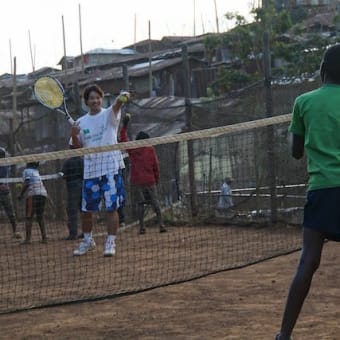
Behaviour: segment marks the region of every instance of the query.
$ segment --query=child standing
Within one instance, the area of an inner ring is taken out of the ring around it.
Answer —
[[[31,162],[26,165],[26,168],[23,173],[23,186],[20,194],[17,199],[22,199],[25,193],[26,195],[26,208],[25,229],[26,235],[25,239],[23,243],[27,244],[31,242],[32,225],[33,217],[36,216],[41,232],[42,242],[45,243],[47,242],[46,231],[44,219],[44,213],[45,205],[47,194],[45,187],[41,179],[40,174],[38,169],[39,165],[39,162]]]
[[[302,158],[305,149],[307,157],[307,168],[309,175],[307,202],[304,209],[303,234],[303,247],[299,263],[289,291],[280,331],[275,340],[286,340],[290,339],[293,329],[310,288],[313,276],[319,266],[323,247],[325,239],[340,241],[340,211],[339,207],[340,197],[340,70],[340,44],[336,44],[327,49],[321,62],[320,73],[322,84],[320,88],[302,95],[297,98],[295,102],[290,130],[293,135],[292,156],[297,159]]]

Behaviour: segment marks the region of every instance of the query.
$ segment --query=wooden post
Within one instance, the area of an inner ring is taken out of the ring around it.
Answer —
[[[150,19],[148,23],[149,39],[149,97],[152,97],[152,89],[153,91],[152,84],[152,51],[151,34],[151,26]]]
[[[196,37],[196,0],[193,0],[193,36]]]
[[[30,53],[32,68],[32,72],[36,71],[35,70],[35,55],[33,53],[32,48],[31,37],[30,30],[28,31],[29,41],[29,45]]]
[[[13,65],[12,52],[12,48],[11,39],[9,39],[9,48],[10,58],[10,62],[11,74],[13,74]]]
[[[210,147],[209,152],[209,165],[208,184],[208,203],[209,215],[212,216],[213,216],[214,208],[212,204],[212,198],[211,194],[212,190],[212,161],[213,151],[212,147]]]
[[[66,51],[66,45],[65,30],[64,21],[64,17],[62,14],[62,25],[63,41],[64,57],[64,64],[65,80],[65,86],[67,83],[67,78],[66,80],[67,74],[67,68]]]
[[[125,63],[122,67],[123,77],[124,86],[124,90],[128,91],[130,90],[129,85],[129,81],[128,68],[126,64]]]
[[[137,33],[136,31],[137,29],[137,17],[135,12],[134,17],[134,50],[136,51]]]
[[[191,91],[190,72],[189,63],[188,50],[187,45],[183,45],[182,51],[184,78],[185,105],[186,109],[186,130],[191,132],[192,128],[192,119],[191,96]],[[193,141],[188,139],[187,143],[188,159],[189,185],[190,187],[191,207],[191,213],[193,217],[197,216],[198,212],[197,205],[197,193],[195,177],[194,152]]]
[[[219,24],[218,13],[216,0],[214,0],[215,12],[216,28],[218,34],[220,32],[219,28]]]
[[[83,54],[82,37],[82,30],[81,13],[81,8],[80,4],[78,4],[79,14],[79,26],[80,40],[80,44],[81,60],[81,64],[82,74],[84,74],[84,63]]]
[[[9,152],[12,157],[15,156],[15,143],[14,124],[15,120],[16,122],[17,102],[17,89],[16,68],[16,57],[14,57],[13,60],[13,82],[12,103],[12,116],[9,120],[9,144],[8,146]],[[10,171],[10,176],[12,177],[16,177],[16,166],[12,164]],[[13,198],[13,203],[15,212],[17,212],[17,200]],[[13,192],[12,193],[14,198],[16,198],[17,194],[16,190],[16,186],[14,184],[13,188]]]
[[[271,82],[271,67],[270,44],[269,40],[270,38],[270,26],[268,18],[268,14],[269,4],[268,0],[263,0],[264,20],[265,29],[263,35],[264,68],[265,77],[264,78],[265,93],[266,111],[266,117],[273,117],[273,102]],[[267,128],[267,145],[269,181],[270,191],[270,198],[271,220],[273,224],[277,222],[277,203],[276,180],[275,155],[274,137],[274,129],[272,125]]]

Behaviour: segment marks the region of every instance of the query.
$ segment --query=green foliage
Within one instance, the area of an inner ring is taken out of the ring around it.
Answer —
[[[324,36],[320,34],[312,34],[305,29],[301,22],[307,17],[307,11],[300,7],[288,11],[288,9],[276,10],[272,0],[269,0],[269,8],[265,11],[261,6],[252,10],[254,21],[248,24],[244,17],[235,12],[227,12],[224,17],[235,24],[234,28],[222,34],[208,37],[205,42],[206,49],[215,55],[219,49],[224,48],[228,49],[233,65],[237,64],[238,70],[222,69],[218,74],[216,82],[212,85],[213,93],[220,94],[224,91],[228,91],[233,88],[233,82],[245,82],[253,80],[254,76],[248,76],[244,70],[252,69],[252,74],[258,75],[262,74],[263,66],[263,34],[265,30],[270,33],[270,41],[271,57],[272,61],[279,58],[282,62],[279,68],[272,70],[273,75],[280,76],[300,76],[301,74],[312,73],[318,70],[321,58],[325,47],[333,42],[332,38]],[[334,15],[333,22],[340,27],[340,15]]]
[[[206,59],[210,62],[211,62],[214,55],[216,55],[217,50],[220,45],[221,45],[220,41],[220,37],[219,37],[216,35],[210,35],[206,37],[205,36],[204,42],[206,54]]]
[[[214,95],[220,95],[231,90],[236,87],[242,87],[236,85],[240,84],[243,85],[249,83],[253,77],[245,72],[241,70],[233,69],[228,69],[224,67],[220,67],[217,73],[216,80],[212,83],[210,88],[213,92]]]
[[[306,9],[300,6],[298,6],[292,9],[291,8],[290,14],[293,25],[296,24],[300,23],[308,17],[308,13]]]

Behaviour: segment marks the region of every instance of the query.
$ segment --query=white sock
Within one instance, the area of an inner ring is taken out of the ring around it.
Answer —
[[[92,233],[91,232],[89,233],[84,233],[84,239],[86,242],[90,242],[90,241],[92,238]]]
[[[114,235],[108,235],[107,240],[107,241],[115,243],[115,240],[116,236]]]

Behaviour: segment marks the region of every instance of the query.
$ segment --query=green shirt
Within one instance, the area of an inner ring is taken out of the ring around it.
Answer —
[[[304,136],[304,146],[307,157],[307,168],[309,175],[309,190],[336,187],[340,187],[340,85],[326,84],[320,88],[297,97],[294,105],[292,121],[289,129],[292,133],[300,136]]]

